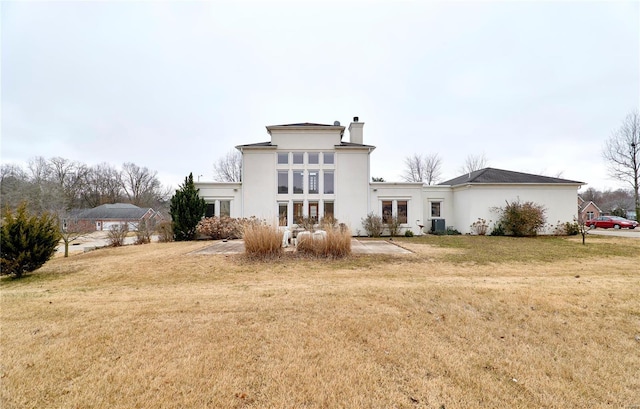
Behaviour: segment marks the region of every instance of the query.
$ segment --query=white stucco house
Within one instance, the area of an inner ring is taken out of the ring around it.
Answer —
[[[463,233],[469,233],[471,224],[480,218],[494,221],[498,216],[492,209],[505,205],[505,201],[532,201],[545,206],[548,223],[572,221],[577,214],[577,192],[583,182],[490,168],[479,170],[436,185],[401,182],[371,182],[370,156],[376,147],[364,143],[363,132],[364,123],[355,118],[348,128],[349,140],[344,140],[345,127],[336,121],[333,125],[306,123],[266,126],[270,141],[235,146],[242,153],[242,182],[233,183],[198,181],[196,186],[207,203],[207,216],[256,217],[291,228],[300,217],[320,218],[331,216],[348,225],[354,235],[366,235],[361,222],[370,212],[382,217],[397,216],[402,223],[402,232],[410,230],[417,235],[436,227],[452,227]]]

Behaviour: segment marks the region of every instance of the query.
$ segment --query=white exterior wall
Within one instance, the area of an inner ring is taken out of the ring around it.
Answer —
[[[230,201],[230,217],[237,218],[242,217],[242,183],[208,182],[194,182],[196,188],[200,189],[199,195],[208,203],[215,203],[216,214],[217,212],[219,215],[220,208],[219,201],[224,200]]]
[[[397,208],[397,200],[407,201],[407,223],[401,225],[400,235],[403,235],[407,230],[411,230],[415,236],[422,234],[417,224],[423,224],[423,204],[422,183],[401,183],[374,182],[370,184],[370,208],[373,213],[382,217],[382,201],[393,201],[394,215],[398,215],[395,212]],[[366,234],[361,226],[361,234]]]
[[[276,201],[277,184],[276,161],[276,153],[275,149],[245,149],[243,151],[243,177],[242,202],[243,206],[242,217],[249,217],[253,216],[270,222],[277,220],[277,210],[274,205]]]
[[[547,224],[555,225],[559,222],[571,222],[577,215],[577,206],[576,202],[578,186],[574,185],[541,185],[513,184],[511,185],[476,185],[456,187],[453,190],[454,214],[454,221],[451,225],[463,233],[469,233],[471,224],[475,222],[478,218],[482,218],[489,222],[489,232],[493,229],[494,225],[500,215],[491,209],[498,207],[504,207],[507,201],[533,202],[544,206],[546,211]],[[552,233],[552,230],[540,233]]]
[[[431,211],[431,202],[441,202],[441,213],[439,219],[444,219],[446,226],[454,226],[455,219],[452,188],[448,186],[432,186],[424,186],[422,190],[423,200],[423,219],[424,231],[427,232],[431,229],[432,222]]]
[[[481,217],[490,222],[490,231],[499,215],[491,209],[504,206],[506,201],[531,201],[545,206],[548,223],[555,225],[573,220],[577,212],[576,204],[578,184],[477,184],[458,186],[424,186],[419,183],[370,182],[370,155],[375,147],[363,145],[341,144],[345,128],[341,126],[325,126],[309,124],[267,126],[271,139],[271,144],[240,145],[243,161],[243,172],[242,183],[223,183],[197,182],[196,187],[200,188],[200,195],[209,203],[216,203],[221,200],[231,200],[231,217],[256,217],[277,224],[279,203],[288,203],[287,223],[291,226],[294,220],[294,203],[303,203],[303,216],[309,217],[309,203],[318,204],[318,218],[323,217],[324,203],[333,202],[335,217],[350,228],[353,234],[365,234],[361,221],[371,212],[382,216],[382,200],[390,200],[396,205],[398,200],[407,200],[407,222],[402,231],[409,229],[415,234],[421,234],[418,224],[423,224],[425,232],[430,230],[432,223],[431,202],[440,202],[440,219],[445,219],[445,227],[452,227],[463,233],[469,233],[471,224]],[[334,152],[334,164],[308,164],[308,152]],[[291,155],[288,164],[277,164],[277,153],[305,152],[303,164],[293,164]],[[304,193],[293,194],[293,171],[304,171]],[[278,194],[278,170],[288,170],[289,193]],[[319,194],[308,194],[309,171],[319,171]],[[334,194],[323,194],[324,173],[328,171],[334,171]],[[360,133],[363,123],[357,123],[354,139],[361,144]]]
[[[350,228],[353,235],[355,235],[359,229],[362,233],[362,226],[361,219],[365,217],[371,210],[369,206],[369,149],[357,149],[349,148],[347,149],[336,149],[335,162],[335,194],[336,198],[335,205],[335,216],[340,223],[344,223]]]
[[[341,141],[339,130],[329,128],[328,130],[272,130],[271,135],[271,143],[278,146],[278,151],[289,151],[296,150],[300,151],[319,150],[324,150],[333,151],[335,145],[339,145]]]

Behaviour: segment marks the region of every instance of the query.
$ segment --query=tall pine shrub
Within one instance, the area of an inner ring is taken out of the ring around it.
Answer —
[[[170,208],[170,213],[172,217],[172,224],[175,241],[182,241],[193,240],[196,236],[196,228],[206,211],[206,203],[199,195],[199,189],[196,189],[193,180],[193,176],[191,172],[183,184],[175,193],[171,199]]]
[[[60,238],[56,217],[46,213],[40,216],[31,216],[27,210],[27,206],[24,202],[18,208],[14,214],[8,208],[3,212],[0,239],[0,270],[2,275],[13,275],[18,278],[39,268],[53,256],[59,243]]]

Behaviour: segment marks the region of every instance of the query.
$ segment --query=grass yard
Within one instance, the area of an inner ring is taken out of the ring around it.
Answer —
[[[288,256],[271,262],[248,261],[239,255],[190,255],[212,242],[169,243],[106,249],[50,261],[42,269],[21,280],[1,279],[0,404],[2,408],[530,408],[640,408],[640,240],[589,236],[585,247],[578,238],[525,238],[446,236],[395,240],[415,253],[407,256],[356,256],[329,262]]]

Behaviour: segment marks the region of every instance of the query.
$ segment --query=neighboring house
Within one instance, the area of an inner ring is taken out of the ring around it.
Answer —
[[[292,228],[298,219],[304,217],[316,220],[330,216],[349,226],[354,235],[365,235],[361,220],[372,212],[386,220],[396,216],[401,222],[401,234],[408,229],[418,235],[434,226],[438,228],[451,227],[468,234],[471,224],[480,218],[495,221],[498,216],[495,209],[515,200],[536,202],[546,207],[548,223],[572,221],[577,214],[576,203],[577,191],[583,183],[569,180],[489,168],[467,174],[437,185],[403,182],[370,182],[370,156],[376,147],[363,143],[363,124],[356,116],[349,126],[349,141],[343,141],[345,127],[336,121],[333,125],[309,123],[267,126],[270,141],[236,146],[242,155],[242,182],[235,183],[215,182],[195,182],[207,204],[207,216],[256,217]]]
[[[63,229],[76,229],[102,231],[107,231],[113,226],[122,226],[126,225],[129,230],[136,230],[141,220],[158,222],[163,219],[162,215],[151,208],[141,208],[132,204],[117,203],[115,204],[105,204],[89,209],[82,209],[71,212],[69,216],[63,220]]]
[[[603,214],[602,210],[592,201],[585,201],[582,197],[578,196],[578,207],[580,214],[581,220],[584,221],[595,219]]]

